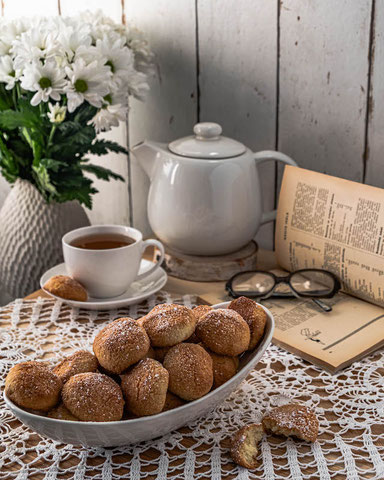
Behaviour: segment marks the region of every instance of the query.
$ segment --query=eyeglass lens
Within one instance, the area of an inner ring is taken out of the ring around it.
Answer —
[[[333,277],[326,272],[324,272],[313,270],[307,270],[309,271],[295,273],[291,276],[290,283],[296,292],[300,295],[317,296],[321,297],[329,294],[333,291],[334,287],[334,281]]]
[[[275,284],[274,277],[266,273],[260,272],[246,272],[240,275],[239,275],[233,279],[232,288],[233,291],[239,294],[249,294],[253,293],[260,296],[265,295],[270,292],[273,288]]]
[[[335,285],[333,277],[325,272],[307,270],[309,271],[295,273],[291,276],[290,283],[292,287],[299,295],[308,296],[325,296],[329,294],[333,291]],[[267,295],[275,286],[275,280],[273,276],[265,272],[246,272],[237,276],[233,279],[232,288],[233,292],[237,294],[261,296]],[[280,284],[277,287],[279,292],[289,292],[289,285]]]

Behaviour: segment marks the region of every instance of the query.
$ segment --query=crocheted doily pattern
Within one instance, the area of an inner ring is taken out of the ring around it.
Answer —
[[[253,479],[339,479],[384,479],[384,351],[378,351],[335,375],[331,375],[291,354],[271,345],[253,372],[230,397],[209,415],[163,437],[131,446],[104,449],[98,448],[89,449],[60,444],[36,434],[17,420],[0,399],[0,479],[26,480],[33,478],[51,480],[63,478],[106,480],[119,479],[191,479],[210,478],[217,480],[224,478]],[[189,295],[175,300],[163,291],[140,305],[106,312],[86,311],[69,308],[59,301],[41,298],[29,301],[20,300],[0,309],[0,376],[2,387],[7,373],[12,366],[21,361],[43,359],[55,363],[72,350],[89,348],[96,333],[106,322],[120,316],[140,317],[158,303],[175,301],[192,307],[197,299]],[[317,442],[310,444],[296,440],[267,436],[262,441],[259,458],[259,467],[251,472],[233,464],[228,453],[229,438],[242,425],[259,421],[268,409],[291,400],[303,403],[315,410],[320,423],[320,434]]]

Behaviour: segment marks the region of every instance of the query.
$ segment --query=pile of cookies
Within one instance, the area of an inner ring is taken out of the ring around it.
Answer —
[[[93,343],[93,354],[87,351],[79,351],[66,358],[52,369],[46,362],[24,362],[13,367],[6,378],[5,391],[9,399],[19,406],[57,419],[103,422],[156,414],[179,406],[199,398],[226,382],[237,373],[240,355],[255,348],[263,335],[267,317],[265,311],[249,298],[241,297],[231,302],[227,309],[213,309],[208,306],[199,306],[192,309],[182,305],[170,304],[157,305],[145,316],[137,320],[128,317],[116,319],[104,327],[96,336]]]

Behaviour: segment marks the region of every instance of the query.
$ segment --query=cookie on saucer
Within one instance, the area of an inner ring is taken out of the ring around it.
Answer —
[[[50,293],[61,298],[69,300],[84,302],[88,301],[88,295],[86,290],[79,282],[72,278],[68,276],[62,275],[57,275],[52,277],[44,284],[43,288]]]

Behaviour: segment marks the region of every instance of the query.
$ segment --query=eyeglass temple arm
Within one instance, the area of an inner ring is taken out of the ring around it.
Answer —
[[[328,312],[332,311],[332,307],[328,305],[327,305],[322,301],[318,299],[312,298],[311,298],[313,302],[319,306],[320,308],[326,312]]]
[[[332,311],[332,307],[329,306],[319,299],[315,298],[312,297],[311,300],[324,311],[328,312]],[[272,296],[277,284],[276,284],[274,288],[265,296],[262,297],[262,300],[266,299]],[[289,284],[289,286],[291,291],[294,296],[300,299],[307,298],[309,297],[302,297],[297,294],[291,287]]]
[[[332,307],[329,306],[319,299],[311,297],[301,297],[291,288],[292,293],[298,298],[302,299],[305,298],[310,298],[316,305],[320,307],[323,311],[328,312],[332,311]]]

